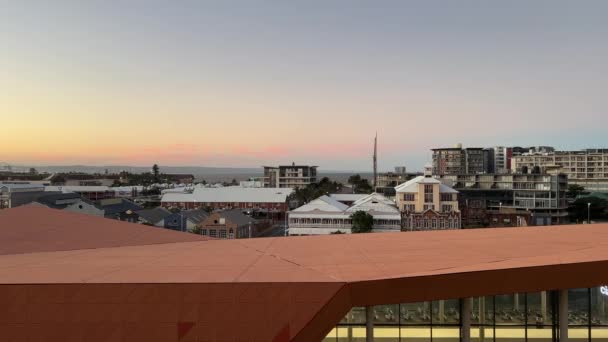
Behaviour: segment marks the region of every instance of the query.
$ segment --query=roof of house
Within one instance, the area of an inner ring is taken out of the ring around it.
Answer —
[[[241,226],[245,226],[254,221],[252,218],[242,213],[243,212],[239,209],[234,209],[230,210],[226,210],[218,212],[217,212],[220,216],[235,224],[240,227]]]
[[[124,315],[130,318],[157,319],[171,329],[171,336],[181,330],[182,317],[204,305],[210,311],[203,317],[191,316],[191,339],[201,339],[205,336],[226,340],[252,339],[270,341],[304,341],[321,340],[352,307],[547,290],[590,287],[604,285],[607,277],[600,270],[608,268],[608,224],[517,228],[485,229],[263,238],[234,240],[203,240],[202,236],[160,229],[38,207],[23,207],[0,211],[0,285],[0,293],[21,289],[41,300],[48,297],[74,314],[89,312],[109,297],[119,305],[128,301],[129,310],[152,311],[161,316]],[[26,310],[28,294],[23,305],[15,306],[16,310]],[[116,329],[117,336],[134,333]],[[222,319],[237,316],[238,321]]]
[[[45,191],[60,192],[100,192],[113,191],[107,186],[84,186],[69,185],[65,186],[45,186]]]
[[[399,210],[393,201],[387,198],[382,195],[376,193],[372,193],[354,202],[345,212],[352,213],[359,211],[364,211],[374,215],[388,214],[392,215],[396,218],[400,219],[400,212]]]
[[[184,217],[191,222],[195,224],[198,224],[208,217],[209,217],[209,213],[206,211],[202,209],[194,209],[192,210],[186,210],[181,212],[182,216]]]
[[[193,193],[166,193],[162,195],[161,202],[185,202],[208,203],[214,203],[218,202],[225,203],[285,203],[288,197],[293,191],[293,189],[287,188],[251,188],[236,186],[229,187],[209,188],[195,188]]]
[[[1,188],[5,188],[10,191],[14,190],[29,189],[38,189],[42,190],[44,189],[44,185],[36,184],[6,184],[2,183],[4,184],[0,184],[0,190]]]
[[[36,199],[36,203],[37,202],[51,208],[57,209],[61,209],[65,208],[76,201],[81,200],[81,195],[74,193],[64,193],[56,192],[58,193],[52,192],[54,193],[49,193],[41,196]]]
[[[358,200],[367,196],[367,194],[362,194],[342,193],[339,193],[335,194],[330,194],[329,196],[334,199],[338,201],[345,202],[353,202]]]
[[[311,201],[310,202],[291,211],[291,213],[306,212],[318,211],[323,212],[342,212],[346,210],[348,206],[342,203],[331,197],[324,195],[320,197]]]
[[[102,208],[105,212],[105,215],[109,215],[127,212],[128,211],[136,212],[142,210],[143,207],[133,202],[123,198],[112,198],[110,199],[106,199],[98,201],[98,207]]]
[[[169,210],[161,207],[146,209],[136,211],[139,217],[152,224],[155,224],[159,222],[172,214]]]
[[[133,224],[101,217],[52,209],[40,206],[25,206],[0,211],[0,255],[43,252],[79,250],[99,248],[127,246],[139,246],[152,244],[206,240],[204,237],[161,229],[157,229],[143,225]]]
[[[418,184],[439,184],[440,193],[457,193],[459,192],[450,187],[442,183],[438,180],[434,178],[430,177],[423,176],[419,176],[395,187],[396,192],[401,193],[418,193]]]

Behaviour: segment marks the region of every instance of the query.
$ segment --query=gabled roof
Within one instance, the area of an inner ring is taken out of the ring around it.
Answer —
[[[37,202],[51,208],[58,209],[63,209],[81,199],[81,195],[76,193],[49,193],[49,194],[38,197],[36,201]]]
[[[353,203],[354,204],[345,211],[351,213],[358,211],[364,211],[374,213],[387,213],[394,214],[399,216],[399,210],[393,201],[377,193],[372,193],[363,198],[360,199]]]
[[[125,199],[121,198],[114,198],[102,200],[98,202],[98,206],[105,211],[105,214],[108,215],[116,214],[125,212],[129,210],[135,212],[142,210],[143,208],[135,203]]]
[[[292,212],[310,212],[314,211],[325,212],[343,212],[349,207],[333,198],[324,195],[314,200],[291,211]]]
[[[358,200],[367,196],[367,194],[362,194],[342,193],[337,193],[335,194],[330,194],[330,197],[338,201],[345,202],[354,202]]]
[[[243,212],[239,209],[234,209],[230,210],[226,210],[218,212],[219,216],[224,218],[233,223],[237,224],[237,226],[245,226],[249,224],[250,222],[254,222],[254,219],[242,213]]]
[[[156,207],[158,208],[147,209],[136,211],[136,212],[139,216],[139,217],[152,224],[155,224],[159,222],[172,214],[169,210],[166,209],[161,207]]]
[[[439,184],[440,193],[459,193],[455,190],[436,179],[431,177],[419,176],[395,187],[397,193],[418,193],[418,184]]]
[[[194,209],[192,210],[186,210],[181,212],[182,216],[184,217],[191,222],[195,224],[198,224],[208,217],[209,217],[209,215],[205,210],[201,209]]]

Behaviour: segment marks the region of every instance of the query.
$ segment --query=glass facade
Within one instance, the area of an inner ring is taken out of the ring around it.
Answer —
[[[542,291],[544,292],[525,293],[480,297],[473,298],[471,308],[471,329],[470,334],[472,342],[559,342],[559,295],[557,291]],[[461,342],[461,325],[462,301],[458,299],[427,302],[380,305],[373,307],[373,317],[374,341],[391,342],[409,341],[416,342]],[[579,342],[608,342],[608,287],[574,289],[568,290],[568,336],[570,341]],[[329,342],[366,341],[366,310],[362,307],[354,307],[346,316],[327,336],[324,341]]]

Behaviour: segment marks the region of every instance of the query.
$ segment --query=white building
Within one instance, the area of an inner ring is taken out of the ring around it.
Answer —
[[[338,232],[345,233],[351,233],[352,224],[351,215],[358,211],[365,211],[374,217],[372,231],[374,232],[401,231],[401,219],[400,212],[392,201],[379,194],[373,193],[357,200],[350,207],[331,197],[326,196],[322,196],[294,210],[289,212],[289,218],[288,222],[290,235],[324,235]]]

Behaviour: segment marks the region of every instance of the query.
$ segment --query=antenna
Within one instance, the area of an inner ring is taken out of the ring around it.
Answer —
[[[377,179],[377,131],[374,139],[374,143],[373,162],[373,191],[376,191]]]

